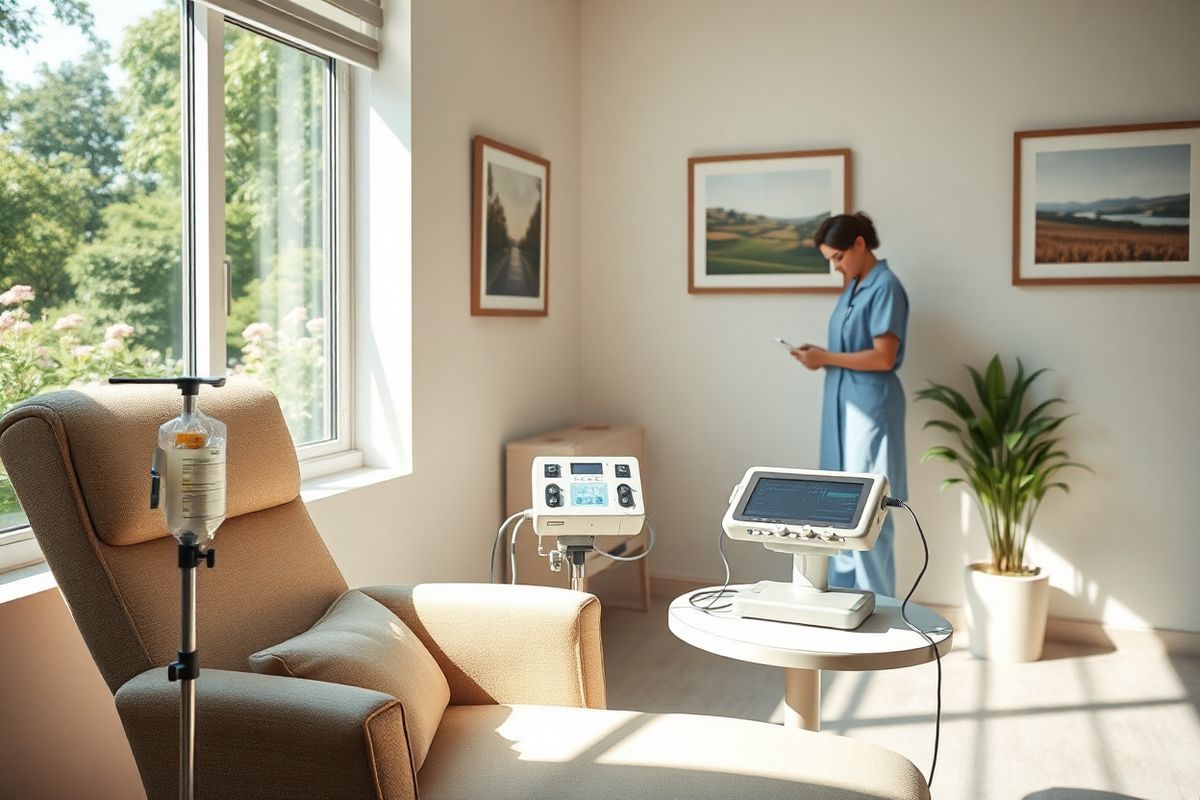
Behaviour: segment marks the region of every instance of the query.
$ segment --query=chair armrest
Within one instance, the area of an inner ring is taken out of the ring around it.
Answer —
[[[361,590],[393,611],[423,641],[440,665],[450,686],[452,705],[527,704],[604,708],[606,704],[599,601],[590,594],[548,587],[458,583],[450,584],[429,584],[367,587]]]
[[[302,798],[370,798],[380,800],[413,800],[416,796],[415,775],[405,732],[404,712],[399,701],[389,695],[357,687],[293,678],[203,668],[196,683],[196,797],[295,800]],[[168,800],[179,797],[179,726],[180,684],[169,682],[165,666],[142,673],[125,683],[115,694],[116,705],[150,800]]]

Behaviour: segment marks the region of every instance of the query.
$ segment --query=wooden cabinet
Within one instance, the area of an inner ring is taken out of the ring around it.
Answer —
[[[651,497],[645,477],[643,428],[637,426],[592,424],[575,426],[510,442],[506,446],[505,515],[510,515],[531,507],[531,472],[533,459],[539,456],[635,456],[641,465],[644,497]],[[519,583],[564,587],[569,587],[569,573],[566,567],[559,573],[550,571],[547,558],[538,555],[538,544],[529,521],[519,531],[517,541],[517,578]],[[635,588],[644,611],[650,608],[648,558],[631,563],[616,562],[592,552],[588,557],[585,567],[584,591],[593,591],[592,578],[611,567],[622,573],[637,573]],[[647,534],[645,529],[634,537],[598,537],[596,545],[626,557],[642,552],[646,546]],[[503,555],[505,575],[509,570],[509,558],[506,550]],[[607,586],[616,580],[609,581],[607,575],[599,582]]]

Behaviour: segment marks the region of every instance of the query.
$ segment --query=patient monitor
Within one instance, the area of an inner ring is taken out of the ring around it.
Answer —
[[[733,491],[723,522],[724,531],[731,539],[759,542],[769,550],[793,555],[793,580],[789,583],[764,581],[737,593],[733,600],[733,612],[739,616],[854,630],[874,611],[874,594],[868,591],[828,588],[828,557],[840,550],[868,550],[874,545],[884,520],[888,485],[884,475],[766,467],[751,467]]]

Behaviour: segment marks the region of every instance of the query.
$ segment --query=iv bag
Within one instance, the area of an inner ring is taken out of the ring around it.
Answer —
[[[168,528],[179,542],[207,545],[213,540],[217,527],[224,521],[226,510],[226,451],[227,433],[225,424],[198,411],[187,411],[182,415],[160,426],[155,460],[163,483],[164,508]]]

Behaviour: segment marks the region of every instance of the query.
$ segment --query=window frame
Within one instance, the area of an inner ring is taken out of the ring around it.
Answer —
[[[326,385],[326,409],[331,405],[332,438],[295,447],[302,480],[363,466],[362,453],[356,450],[353,388],[354,356],[351,308],[353,293],[353,233],[352,69],[349,64],[190,0],[180,0],[182,121],[181,130],[184,289],[183,294],[183,352],[189,373],[223,375],[227,373],[225,338],[230,303],[229,276],[225,257],[224,64],[224,33],[226,21],[249,32],[322,59],[327,69],[324,127],[328,144],[325,160],[325,301],[327,328],[330,379]],[[29,525],[0,532],[0,573],[33,565],[44,560]]]

